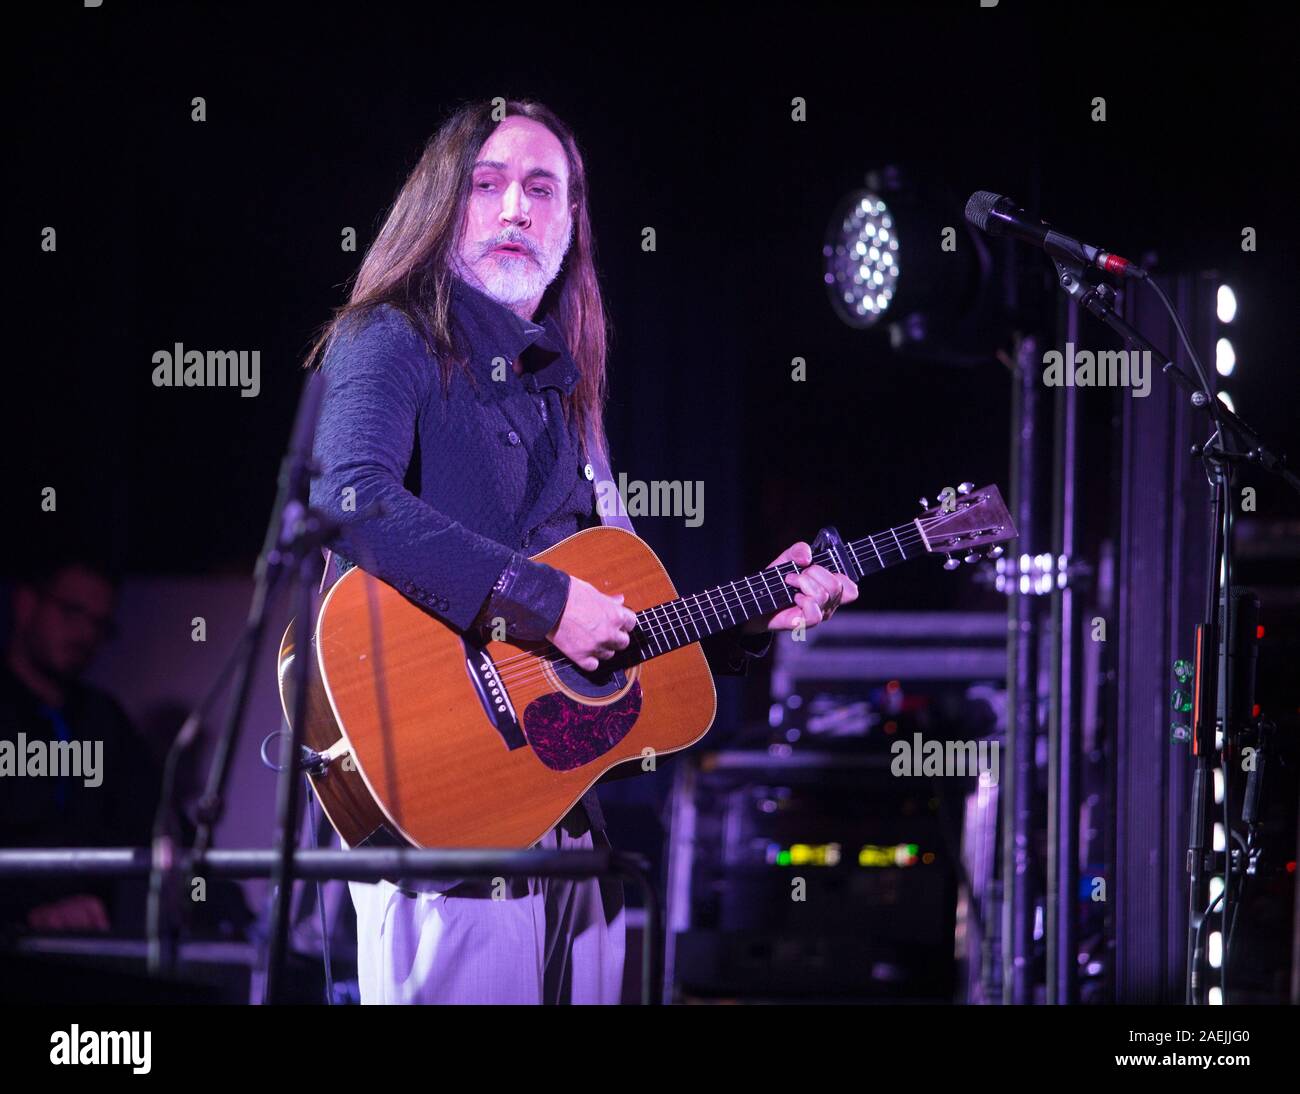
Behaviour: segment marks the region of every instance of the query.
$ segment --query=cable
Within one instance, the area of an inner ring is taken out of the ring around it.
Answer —
[[[1206,919],[1214,913],[1214,909],[1220,902],[1223,896],[1222,892],[1209,903],[1193,927],[1191,952],[1189,958],[1195,970],[1196,956],[1201,951],[1201,938]],[[1198,1001],[1194,996],[1189,996],[1189,1003],[1196,1005]]]
[[[322,956],[325,980],[326,1005],[335,1005],[330,946],[330,937],[326,917],[324,895],[324,883],[322,879],[317,879],[316,888],[321,934]],[[313,850],[318,847],[317,828],[320,818],[316,814],[319,804],[311,787],[310,778],[305,776],[308,792],[307,796],[310,832]]]
[[[325,979],[325,1005],[335,1005],[334,990],[328,928],[324,898],[324,882],[317,878],[315,885],[321,934],[322,956]],[[308,825],[312,849],[318,849],[317,827],[321,818],[314,812],[318,806],[309,775],[305,773],[304,777],[307,783]],[[286,766],[277,763],[266,752],[273,738],[290,736],[285,728],[266,735],[260,747],[260,756],[265,766],[276,772],[282,772]],[[324,761],[321,754],[303,745],[299,765],[309,771]]]
[[[1177,334],[1195,369],[1199,380],[1209,401],[1209,411],[1216,424],[1222,427],[1223,422],[1220,416],[1218,401],[1207,373],[1188,336],[1181,318],[1164,291],[1153,277],[1143,278],[1143,283],[1149,286],[1155,292],[1174,323]]]
[[[269,734],[265,737],[260,747],[260,757],[264,765],[269,769],[278,773],[284,771],[286,766],[279,763],[271,758],[267,752],[268,746],[273,739],[277,737],[291,737],[287,729],[280,729]],[[300,754],[297,766],[309,771],[325,765],[325,756],[305,745],[300,745]]]

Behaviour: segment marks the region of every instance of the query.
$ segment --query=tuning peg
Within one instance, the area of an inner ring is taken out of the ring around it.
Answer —
[[[943,564],[943,568],[950,571],[959,568],[961,563],[950,555],[946,555],[946,560]]]
[[[924,497],[919,498],[918,501],[919,506],[924,510],[928,509],[930,505],[928,498]]]
[[[968,564],[972,564],[979,560],[980,556],[975,550],[970,550],[964,557],[964,561]]]
[[[957,493],[964,495],[969,494],[973,489],[973,482],[961,482],[957,488]]]
[[[1004,553],[1004,548],[1000,545],[995,545],[986,553],[986,557],[990,559],[996,559],[1001,557]]]

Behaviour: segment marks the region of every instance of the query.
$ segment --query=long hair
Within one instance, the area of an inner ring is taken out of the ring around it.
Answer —
[[[403,185],[355,275],[347,301],[320,330],[303,366],[313,368],[344,325],[386,302],[405,314],[438,362],[444,388],[457,368],[468,372],[469,349],[452,323],[451,292],[455,276],[451,263],[457,252],[477,154],[499,122],[492,102],[476,102],[459,106],[428,141],[419,160]],[[543,297],[539,312],[553,310],[579,370],[579,381],[564,401],[565,413],[585,450],[589,435],[603,454],[608,452],[602,417],[606,396],[606,356],[611,333],[598,284],[584,162],[572,131],[547,106],[528,100],[509,100],[504,103],[504,116],[521,115],[543,124],[559,139],[568,160],[568,204],[573,207],[573,238],[560,271]]]

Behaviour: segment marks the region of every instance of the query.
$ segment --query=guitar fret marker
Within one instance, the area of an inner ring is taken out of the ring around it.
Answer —
[[[794,603],[801,575],[812,564],[849,575],[865,573],[872,557],[881,571],[907,560],[1014,539],[1017,530],[996,488],[988,486],[961,502],[959,510],[939,516],[931,511],[876,534],[894,546],[881,548],[872,537],[836,542],[810,555],[809,564],[781,563],[681,598],[647,544],[621,530],[591,528],[542,552],[537,559],[637,598],[628,646],[596,672],[585,672],[552,643],[485,640],[407,606],[419,599],[354,566],[342,574],[325,596],[315,626],[322,688],[347,687],[346,702],[309,705],[310,728],[359,739],[378,735],[386,746],[370,779],[318,779],[313,786],[346,844],[355,846],[374,833],[371,813],[400,817],[410,833],[433,832],[445,844],[523,847],[535,842],[543,816],[553,826],[572,808],[573,772],[583,766],[580,783],[593,783],[612,767],[614,751],[635,728],[634,751],[681,747],[681,741],[702,736],[716,708],[717,691],[703,655],[666,656],[698,638]],[[429,709],[429,695],[437,695],[437,734],[419,712]],[[522,758],[530,754],[531,783],[514,782]],[[286,634],[277,668],[283,670],[292,651],[292,634]],[[399,767],[423,773],[419,780],[387,777]],[[357,793],[371,795],[373,808],[357,811]],[[482,791],[462,793],[472,778]],[[283,699],[287,673],[278,673]],[[400,710],[414,717],[389,717]]]
[[[728,583],[644,609],[638,616],[638,655],[645,660],[746,622],[751,618],[797,603],[798,589],[787,581],[789,574],[800,574],[807,568],[790,560]],[[934,553],[959,531],[950,522],[918,518],[912,522],[852,541],[839,541],[812,555],[808,565],[822,565],[832,571],[852,578],[869,574],[868,560],[874,557],[878,570],[885,570],[920,553]],[[1012,538],[1002,534],[1007,526],[997,515],[974,527],[967,521],[959,534],[991,541],[995,534],[999,539]],[[888,535],[893,545],[883,549],[875,539]],[[990,501],[987,494],[977,495],[981,507]],[[784,598],[777,595],[773,582],[784,592]],[[993,504],[1001,507],[1001,497],[994,498]],[[890,550],[891,556],[887,561],[883,551]]]
[[[723,624],[720,615],[714,602],[712,590],[710,590],[705,593],[709,598],[709,605],[713,612],[718,624],[719,630],[723,629]]]

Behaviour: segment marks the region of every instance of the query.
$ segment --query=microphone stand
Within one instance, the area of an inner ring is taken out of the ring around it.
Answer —
[[[170,970],[176,960],[176,939],[183,916],[183,891],[192,881],[194,863],[202,862],[225,807],[225,790],[250,691],[270,603],[286,576],[292,579],[296,589],[294,604],[296,612],[293,705],[291,757],[297,755],[305,713],[311,637],[312,595],[310,568],[317,551],[334,540],[339,526],[309,507],[310,483],[316,471],[312,458],[316,425],[324,393],[325,377],[315,369],[304,383],[288,449],[280,469],[278,493],[256,568],[254,591],[243,633],[212,689],[187,720],[169,752],[165,773],[166,782],[155,823],[150,889],[150,968],[156,973]],[[174,778],[181,757],[197,738],[203,714],[233,674],[233,695],[215,747],[206,789],[198,806],[195,841],[190,853],[177,853]],[[277,803],[278,860],[273,875],[276,889],[267,986],[268,998],[277,999],[288,929],[288,890],[291,885],[298,796],[297,764],[289,763],[281,773]]]
[[[1192,746],[1196,763],[1193,778],[1187,870],[1189,875],[1186,1002],[1197,1006],[1202,1000],[1200,937],[1203,918],[1210,912],[1205,903],[1206,875],[1218,865],[1211,840],[1207,849],[1213,779],[1211,765],[1218,719],[1221,633],[1228,623],[1226,605],[1231,603],[1232,539],[1231,467],[1235,463],[1253,463],[1274,474],[1300,493],[1300,480],[1286,465],[1285,457],[1277,455],[1266,446],[1257,432],[1216,398],[1205,376],[1197,383],[1114,311],[1115,291],[1110,285],[1088,283],[1081,262],[1053,259],[1061,289],[1075,302],[1118,334],[1128,347],[1148,352],[1164,374],[1189,393],[1191,404],[1206,411],[1215,429],[1208,441],[1191,449],[1204,461],[1210,486],[1210,549],[1204,622],[1197,627],[1196,664],[1198,685],[1194,700]],[[1221,918],[1225,957],[1233,852],[1231,827],[1225,822],[1224,881]],[[1247,446],[1245,452],[1227,449],[1229,431]],[[1225,749],[1229,748],[1227,717],[1224,713]],[[1182,333],[1181,322],[1170,307],[1171,316]],[[1152,288],[1169,304],[1153,281]]]

